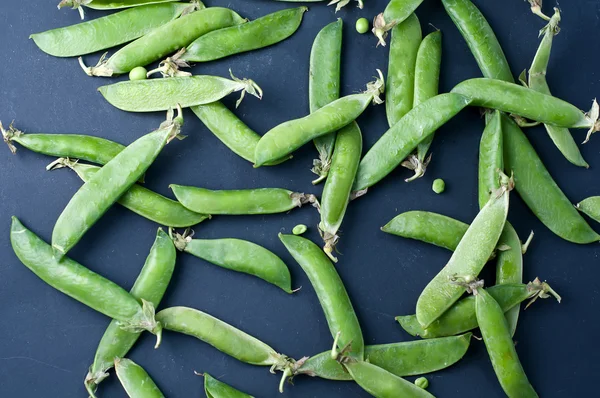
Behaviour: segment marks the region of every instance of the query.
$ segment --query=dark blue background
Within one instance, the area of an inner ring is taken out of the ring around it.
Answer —
[[[64,170],[47,173],[43,167],[53,159],[20,149],[15,157],[7,149],[0,154],[0,265],[0,397],[83,397],[82,381],[109,320],[44,284],[20,263],[11,251],[8,235],[10,216],[15,215],[48,242],[57,217],[81,183],[74,173]],[[403,182],[409,171],[399,168],[364,197],[350,205],[344,224],[338,269],[352,298],[368,344],[411,340],[394,321],[395,315],[412,313],[419,293],[450,257],[448,251],[381,233],[379,228],[400,212],[416,209],[435,211],[469,222],[477,213],[477,163],[479,138],[483,124],[476,109],[463,112],[440,131],[433,144],[434,159],[425,177],[409,185]],[[289,264],[298,293],[290,296],[256,278],[228,271],[186,255],[180,255],[173,280],[161,307],[183,305],[201,309],[267,342],[277,350],[294,357],[318,353],[331,347],[331,338],[320,307],[306,276],[276,238],[279,231],[288,232],[299,222],[311,225],[309,237],[317,241],[318,212],[306,207],[286,215],[242,217],[217,217],[195,228],[199,238],[233,237],[251,240],[274,251]],[[25,132],[78,133],[103,136],[126,144],[157,127],[164,114],[127,114],[109,106],[95,89],[111,80],[86,77],[74,59],[53,58],[41,52],[27,36],[32,33],[79,22],[78,12],[56,11],[55,0],[3,1],[0,7],[0,119],[7,125],[13,118]],[[509,218],[524,239],[532,228],[537,234],[525,259],[525,280],[538,276],[549,281],[565,300],[560,305],[552,301],[539,302],[523,314],[516,335],[521,360],[535,388],[543,397],[572,397],[593,392],[600,365],[592,357],[599,332],[600,295],[598,285],[598,245],[577,246],[552,235],[514,194]],[[359,17],[371,18],[385,7],[386,1],[365,0],[365,10],[356,9],[355,2],[336,15],[333,8],[314,2],[295,36],[270,48],[196,66],[194,73],[226,76],[230,66],[237,76],[254,78],[266,92],[263,101],[248,97],[236,113],[260,134],[282,122],[308,113],[307,86],[309,51],[317,31],[337,17],[344,18],[343,95],[361,91],[378,68],[387,68],[387,49],[376,48],[373,36],[356,34],[353,23]],[[263,187],[283,187],[320,194],[322,187],[312,187],[310,167],[316,150],[308,144],[292,160],[278,167],[254,169],[227,149],[188,110],[184,132],[189,139],[169,145],[147,173],[147,186],[169,196],[169,183],[187,184],[219,189]],[[128,356],[145,367],[168,397],[201,397],[202,381],[193,371],[207,372],[257,397],[275,397],[278,378],[263,368],[245,365],[192,338],[166,332],[161,349],[153,351],[154,337],[146,333]],[[586,110],[600,90],[598,71],[600,2],[572,0],[563,4],[563,30],[556,39],[548,78],[554,94]],[[137,276],[155,236],[156,225],[120,207],[112,208],[71,252],[69,256],[128,289]],[[477,1],[499,37],[516,76],[529,65],[538,45],[537,32],[543,25],[523,0],[499,1]],[[456,365],[430,376],[431,392],[440,396],[503,397],[482,342],[474,340],[466,358]],[[541,127],[527,132],[551,173],[573,202],[600,193],[596,171],[600,166],[598,136],[581,149],[591,167],[590,171],[571,166],[558,152]],[[438,0],[426,0],[417,12],[426,34],[436,27],[442,30],[444,47],[441,89],[446,92],[463,79],[481,76],[470,52]],[[366,393],[352,382],[333,382],[303,377],[285,388],[288,397],[366,397]],[[210,1],[206,4],[229,6],[250,19],[294,5],[270,1]],[[386,129],[385,106],[370,107],[359,120],[368,149]],[[115,377],[110,378],[100,386],[100,397],[125,397]],[[431,181],[438,177],[446,179],[447,191],[438,197],[431,190]],[[584,131],[575,131],[577,142],[583,141]],[[88,11],[88,18],[100,16],[99,12]],[[99,56],[85,57],[93,65]]]

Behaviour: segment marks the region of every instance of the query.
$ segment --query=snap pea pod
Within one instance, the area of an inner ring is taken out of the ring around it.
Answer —
[[[504,170],[503,163],[502,124],[501,112],[495,111],[491,114],[486,114],[486,126],[484,130],[480,141],[479,156],[478,185],[478,195],[479,207],[482,208],[488,201],[491,195],[500,188],[500,178],[498,170]]]
[[[146,299],[157,308],[169,284],[174,270],[176,259],[176,251],[171,239],[162,229],[158,229],[156,238],[143,267],[130,292],[133,297],[139,300]],[[90,367],[84,383],[87,391],[94,398],[97,387],[108,376],[108,370],[113,367],[115,358],[124,358],[139,338],[140,333],[133,333],[120,329],[118,321],[113,320],[106,330],[97,348],[93,363]]]
[[[211,7],[190,13],[157,28],[122,48],[106,60],[104,55],[95,67],[86,67],[80,57],[80,62],[83,69],[89,76],[109,76],[118,75],[130,72],[135,67],[147,65],[162,58],[171,53],[185,47],[202,35],[214,30],[240,24],[246,21],[233,11],[226,8],[216,7]]]
[[[13,216],[10,234],[12,248],[21,262],[42,280],[54,288],[97,311],[109,317],[117,320],[122,329],[135,333],[147,330],[157,336],[157,346],[161,345],[162,325],[154,318],[154,307],[152,303],[142,299],[142,304],[133,296],[119,286],[66,257],[59,261],[53,256],[53,248],[25,227],[17,218]]]
[[[410,111],[397,123],[388,130],[369,150],[360,163],[353,189],[355,191],[363,191],[380,181],[399,165],[417,146],[422,141],[468,105],[471,101],[464,96],[450,93],[439,95],[421,104]]]
[[[343,19],[339,18],[334,22],[330,23],[319,32],[315,39],[311,50],[310,59],[309,86],[309,105],[311,113],[338,99],[340,92],[340,75]],[[331,164],[331,160],[336,138],[336,132],[318,137],[313,140],[319,154],[319,158],[313,161],[312,172],[319,176],[312,184],[318,184],[326,178]]]
[[[54,227],[52,237],[52,246],[58,259],[64,256],[121,196],[142,176],[158,155],[167,142],[179,134],[181,124],[180,117],[173,121],[173,112],[169,112],[168,119],[156,130],[138,139],[117,155],[91,177],[77,192],[71,199],[59,217]]]
[[[78,24],[34,34],[30,36],[41,50],[48,54],[58,57],[69,57],[85,55],[120,45],[132,41],[177,18],[190,9],[190,3],[173,3],[155,4],[122,11],[114,14]]]
[[[450,366],[459,361],[465,354],[469,346],[472,334],[468,332],[464,335],[425,340],[366,346],[365,351],[365,360],[390,372],[400,377],[424,374],[434,372]],[[309,358],[298,370],[297,374],[303,374],[314,377],[318,377],[331,380],[353,380],[350,375],[338,361],[331,359],[331,352],[327,351]]]
[[[314,195],[293,192],[288,190],[277,188],[266,188],[239,190],[223,190],[217,191],[195,187],[184,186],[172,184],[170,187],[179,202],[192,211],[200,209],[207,214],[218,215],[272,214],[285,212],[309,203],[314,205],[318,202]]]
[[[174,234],[173,239],[178,250],[185,252],[224,268],[252,275],[262,279],[279,287],[288,293],[292,293],[290,273],[285,263],[277,256],[270,251],[254,243],[238,239],[194,239],[190,236]]]
[[[350,0],[330,0],[327,5],[329,6],[332,5],[336,5],[335,13],[336,11],[336,13],[344,7],[350,3]],[[277,0],[275,1],[290,2],[320,2],[325,0]],[[357,0],[357,8],[362,9],[364,5],[362,0]]]
[[[585,214],[589,217],[598,222],[600,222],[600,196],[595,196],[587,198],[580,202],[576,206],[577,210]]]
[[[165,397],[148,374],[143,368],[131,360],[124,358],[115,358],[114,363],[117,376],[126,392],[130,398],[163,398]]]
[[[236,154],[249,162],[254,163],[254,154],[256,146],[261,136],[252,130],[220,101],[207,104],[190,107],[194,113],[211,132],[224,144]],[[279,164],[291,158],[291,156],[289,156],[274,162],[264,165],[267,166]]]
[[[219,100],[232,93],[241,91],[241,96],[237,103],[239,105],[247,93],[262,99],[262,91],[256,83],[249,79],[238,79],[230,72],[232,80],[220,77],[204,75],[184,77],[175,77],[163,79],[156,79],[131,81],[124,81],[110,85],[99,87],[99,91],[110,104],[121,110],[132,112],[149,112],[167,110],[178,106],[187,107],[212,103]]]
[[[424,0],[391,0],[386,7],[383,13],[376,16],[373,25],[372,33],[378,38],[378,45],[386,46],[385,40],[387,37],[389,31],[393,29],[397,25],[402,24],[405,20],[409,18],[423,1]]]
[[[552,178],[527,138],[514,121],[506,115],[502,115],[503,121],[504,161],[506,170],[514,173],[515,187],[518,194],[542,223],[558,236],[568,241],[580,244],[592,243],[600,240],[600,236],[594,231],[577,211]],[[548,203],[553,203],[550,209]]]
[[[126,8],[131,7],[136,7],[151,4],[170,2],[176,1],[178,0],[62,0],[57,7],[60,9],[64,7],[70,7],[74,9],[78,9],[83,6],[93,9],[100,10],[109,10]]]
[[[362,137],[360,129],[355,121],[338,131],[330,171],[324,187],[320,205],[321,220],[318,228],[325,242],[324,251],[335,263],[338,259],[332,254],[339,239],[337,233],[342,223],[349,202],[353,184],[362,152]]]
[[[208,373],[204,373],[204,388],[207,398],[253,398],[253,397],[234,388],[214,378],[210,375]]]
[[[255,167],[259,167],[266,163],[279,159],[291,153],[305,144],[316,138],[338,130],[352,122],[360,116],[370,103],[380,104],[379,94],[384,91],[384,80],[379,70],[380,77],[374,82],[368,84],[365,93],[349,95],[334,101],[326,105],[305,117],[285,122],[273,128],[262,137],[256,147],[255,156]]]

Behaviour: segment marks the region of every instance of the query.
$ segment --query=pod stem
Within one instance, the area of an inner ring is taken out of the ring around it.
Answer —
[[[187,77],[192,76],[192,73],[180,70],[180,68],[191,68],[190,64],[185,60],[181,57],[186,53],[187,49],[183,48],[173,55],[160,62],[158,68],[152,70],[146,73],[149,79],[153,74],[160,73],[164,77]]]
[[[384,102],[379,96],[385,92],[385,80],[382,71],[379,69],[377,69],[378,77],[376,77],[376,80],[367,84],[367,88],[364,94],[368,94],[372,95],[372,100],[374,104],[378,105]]]
[[[560,32],[560,27],[559,25],[561,21],[561,14],[559,9],[555,7],[554,10],[554,14],[552,18],[548,18],[549,23],[539,31],[539,37],[546,34],[554,36],[558,35]]]
[[[7,145],[11,153],[15,154],[17,150],[16,146],[12,142],[13,137],[18,137],[24,134],[23,132],[13,127],[14,120],[9,126],[7,131],[0,120],[0,130],[4,141]]]
[[[542,0],[527,0],[530,4],[532,13],[547,21],[548,21],[552,18],[550,18],[542,12],[541,7],[542,9]]]
[[[186,138],[186,136],[180,134],[184,121],[182,107],[178,103],[177,108],[177,115],[175,118],[175,112],[172,108],[167,111],[167,116],[165,121],[161,123],[161,124],[157,130],[164,130],[169,129],[170,131],[169,136],[167,140],[167,144],[171,142],[174,139],[182,140]]]
[[[499,176],[500,182],[500,188],[495,192],[496,198],[499,198],[506,193],[512,191],[514,188],[514,179],[513,174],[509,177],[500,170],[498,169]]]
[[[169,228],[168,235],[172,239],[175,246],[179,251],[185,251],[187,244],[191,241],[194,234],[194,231],[189,228],[185,230],[183,234],[178,234],[180,233],[175,232],[173,228]]]
[[[336,13],[342,9],[344,7],[350,3],[350,0],[332,0],[328,3],[328,7],[329,6],[336,4],[336,8],[335,11]],[[362,0],[357,0],[359,9],[363,9],[364,5]]]
[[[458,276],[449,276],[449,280],[451,284],[459,286],[464,288],[470,294],[477,295],[479,289],[484,287],[484,282],[481,278],[479,281],[476,277],[470,276]]]
[[[261,100],[263,95],[263,91],[260,86],[250,79],[245,78],[241,79],[234,76],[231,69],[228,69],[232,80],[239,83],[240,87],[234,91],[241,91],[241,95],[236,104],[236,109],[240,105],[244,98],[246,93],[254,96]]]
[[[304,205],[309,204],[316,208],[320,211],[320,205],[316,196],[312,194],[301,193],[297,192],[290,193],[290,197],[297,207],[301,207]]]
[[[423,177],[430,162],[432,158],[432,153],[426,159],[422,160],[417,156],[411,153],[408,158],[401,163],[402,166],[410,170],[414,170],[414,174],[412,177],[405,179],[405,182],[411,182],[419,178]]]
[[[143,331],[147,331],[156,335],[156,339],[155,350],[160,346],[162,339],[162,334],[163,328],[161,323],[156,320],[155,315],[155,309],[153,304],[141,298],[142,304],[142,314],[138,317],[129,321],[119,321],[120,328],[131,333],[139,333]]]
[[[600,114],[600,107],[596,99],[594,99],[592,107],[588,113],[586,113],[586,117],[590,124],[590,128],[583,143],[584,144],[588,142],[592,134],[600,130],[600,120],[599,122]]]
[[[73,9],[77,9],[79,12],[81,19],[84,20],[85,16],[84,10],[82,6],[85,5],[89,4],[94,0],[62,0],[58,5],[58,9],[61,9],[65,7],[70,7]]]
[[[93,374],[92,375],[91,370],[87,374],[84,381],[84,385],[87,391],[91,398],[97,398],[95,394],[97,387],[103,380],[109,376],[107,372],[108,369],[99,371]]]
[[[339,241],[339,237],[337,234],[328,232],[323,230],[320,224],[318,229],[321,236],[324,241],[324,245],[323,250],[326,255],[335,263],[338,263],[338,258],[332,253],[337,252],[336,246]]]
[[[526,241],[526,242],[521,245],[521,250],[522,254],[526,254],[527,251],[534,237],[534,233],[535,232],[531,231]]]
[[[82,57],[79,57],[78,60],[79,63],[84,72],[89,76],[109,77],[113,76],[113,70],[107,67],[109,59],[106,58],[108,53],[106,51],[100,58],[96,66],[92,67],[88,67],[84,62]]]
[[[386,22],[384,15],[384,13],[380,13],[374,18],[372,32],[378,39],[377,47],[380,45],[384,47],[387,45],[385,39],[386,39],[389,33],[387,33],[397,25],[397,21],[393,21],[389,23]]]
[[[561,296],[554,290],[550,286],[547,282],[541,282],[539,278],[536,277],[534,281],[530,282],[527,286],[528,290],[531,294],[531,299],[525,307],[525,310],[539,298],[545,299],[552,296],[560,303],[562,300]]]
[[[326,179],[331,165],[331,158],[329,158],[328,154],[324,153],[319,153],[319,159],[313,159],[313,167],[311,170],[313,173],[319,176],[318,178],[312,181],[312,185],[317,185]]]

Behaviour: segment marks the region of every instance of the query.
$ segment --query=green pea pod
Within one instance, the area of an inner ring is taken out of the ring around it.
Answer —
[[[170,187],[179,202],[192,211],[200,209],[208,214],[217,215],[238,215],[261,214],[270,214],[286,212],[308,203],[317,204],[316,196],[302,193],[296,193],[288,190],[277,188],[265,188],[241,190],[222,190],[218,191],[195,187],[184,186],[172,184]]]
[[[167,3],[165,4],[157,4],[126,10],[90,21],[66,27],[51,30],[31,35],[30,37],[41,50],[48,54],[58,57],[70,57],[88,54],[120,45],[136,39],[146,34],[172,20],[176,19],[190,8],[190,4],[182,3]]]
[[[338,99],[340,92],[340,73],[343,26],[342,18],[338,18],[335,22],[330,23],[319,32],[315,39],[311,50],[310,59],[309,86],[309,105],[311,113]],[[331,158],[334,148],[337,133],[333,132],[326,135],[318,137],[313,140],[319,154],[319,159],[314,159],[312,172],[319,176],[312,184],[317,184],[326,178],[331,164]]]
[[[450,366],[459,361],[465,354],[469,346],[472,334],[468,332],[464,335],[425,340],[367,346],[365,348],[365,360],[390,372],[400,377],[424,374],[434,372]],[[352,380],[351,376],[338,361],[332,359],[330,350],[309,358],[300,368],[297,373],[332,380]]]
[[[383,13],[377,15],[374,21],[372,32],[378,39],[378,45],[386,46],[385,40],[389,31],[412,16],[414,12],[423,1],[424,0],[391,0],[386,7]]]
[[[74,9],[78,9],[83,6],[93,9],[100,10],[110,10],[142,6],[152,4],[169,2],[178,1],[176,0],[62,0],[57,7],[60,9],[64,7],[70,7]]]
[[[86,182],[71,199],[59,217],[54,227],[52,237],[52,244],[57,258],[62,258],[83,236],[87,231],[135,182],[139,180],[158,155],[167,142],[179,134],[180,124],[178,120],[173,121],[173,112],[169,112],[168,120],[163,123],[159,129],[140,138],[119,153]]]
[[[514,121],[507,116],[502,115],[503,121],[504,161],[506,170],[514,173],[515,187],[519,195],[536,216],[553,232],[560,237],[568,241],[580,244],[585,244],[599,241],[600,237],[587,223],[574,207],[552,178],[532,146],[524,134]],[[552,208],[548,207],[547,203],[552,203]]]
[[[450,282],[450,278],[468,276],[477,276],[492,254],[495,248],[505,224],[509,206],[509,193],[512,188],[512,183],[507,177],[503,176],[502,188],[488,201],[471,224],[449,261],[446,265],[425,288],[418,299],[416,313],[418,321],[424,328],[428,327],[454,304],[463,293],[464,289]]]
[[[246,93],[253,95],[260,99],[262,98],[262,91],[256,83],[249,79],[239,79],[231,74],[231,80],[220,77],[203,75],[162,79],[139,80],[135,81],[123,81],[115,84],[99,87],[99,91],[109,103],[119,109],[130,112],[149,112],[167,110],[178,106],[187,107],[212,103],[219,100],[232,93],[242,91],[241,97],[236,104],[240,104]]]
[[[21,262],[41,279],[54,288],[97,311],[118,321],[121,328],[129,331],[138,333],[145,330],[157,335],[157,346],[161,344],[162,325],[154,319],[154,307],[151,302],[143,300],[141,305],[136,298],[117,285],[66,257],[59,261],[53,256],[53,248],[23,226],[19,220],[13,215],[10,236],[13,250]]]
[[[494,32],[486,19],[477,7],[469,0],[442,0],[444,7],[467,43],[479,66],[484,77],[509,82],[514,82],[514,78],[511,71],[503,51]]]
[[[207,398],[253,398],[253,397],[234,388],[214,378],[207,373],[204,373],[204,388]]]
[[[379,69],[380,78],[367,85],[367,89],[364,93],[351,95],[341,98],[326,105],[306,117],[285,122],[273,128],[263,136],[256,147],[255,156],[255,167],[258,167],[287,155],[314,139],[338,130],[357,119],[371,102],[378,104],[382,102],[378,95],[384,91],[384,81]]]
[[[486,125],[480,141],[479,156],[478,191],[479,207],[482,208],[488,201],[491,195],[500,188],[500,177],[497,170],[504,170],[503,164],[502,123],[501,113],[497,110],[491,115],[486,116]]]
[[[189,236],[175,234],[173,238],[176,246],[180,250],[224,268],[253,275],[277,286],[288,293],[292,293],[290,273],[285,263],[278,257],[270,251],[251,242],[237,239],[193,239]]]
[[[408,381],[373,364],[362,361],[354,361],[343,364],[358,385],[373,396],[379,398],[396,398],[400,397],[415,398],[430,398],[434,397],[432,394]]]
[[[218,101],[209,104],[194,106],[191,109],[207,128],[224,144],[236,154],[249,162],[254,163],[254,154],[256,146],[261,136],[252,130],[222,103]],[[291,155],[272,163],[266,164],[266,166],[279,164],[291,158]]]
[[[131,398],[163,398],[165,397],[145,370],[134,362],[125,358],[116,358],[114,361],[116,373],[118,378],[127,394]]]
[[[364,341],[359,323],[345,288],[335,268],[321,249],[312,242],[299,236],[280,234],[279,238],[307,275],[319,299],[332,335],[343,349],[343,354],[353,359],[362,361],[364,354]]]
[[[362,152],[362,135],[357,122],[353,122],[338,132],[329,175],[325,183],[320,204],[321,221],[319,225],[320,231],[325,243],[324,251],[335,263],[338,259],[332,254],[339,239],[337,233],[342,223],[350,198],[351,191]]]
[[[589,217],[598,222],[600,222],[600,196],[590,197],[585,199],[577,204],[576,207],[579,211],[585,214]]]
[[[462,95],[450,94],[441,94],[421,104],[410,111],[397,123],[388,130],[369,150],[360,163],[353,189],[355,191],[363,191],[380,181],[399,165],[403,159],[407,156],[425,139],[468,105],[471,101]]]
[[[122,48],[106,60],[104,55],[95,67],[86,67],[80,59],[81,66],[89,76],[109,76],[118,75],[130,72],[134,67],[144,66],[161,59],[171,53],[189,45],[197,38],[211,31],[240,24],[246,21],[233,11],[226,8],[216,7],[211,7],[190,13],[157,28]]]
[[[153,245],[142,269],[130,292],[133,297],[139,300],[145,299],[156,307],[159,305],[168,286],[175,267],[176,257],[176,251],[171,239],[162,229],[158,229],[157,235]],[[84,383],[87,391],[93,398],[98,385],[108,376],[108,370],[113,367],[115,358],[124,358],[139,338],[140,333],[131,333],[120,328],[118,321],[113,320],[106,330],[97,348],[93,363],[90,367]]]

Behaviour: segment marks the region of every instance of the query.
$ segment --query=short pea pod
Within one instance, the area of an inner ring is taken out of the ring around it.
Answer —
[[[334,101],[326,105],[305,117],[285,122],[275,127],[263,135],[256,147],[255,156],[255,167],[258,167],[287,155],[314,139],[338,130],[352,122],[359,117],[371,102],[377,104],[382,102],[378,95],[384,91],[384,81],[379,70],[380,78],[367,85],[367,89],[364,93],[350,95]]]
[[[319,299],[332,335],[339,343],[344,355],[354,359],[362,361],[364,354],[364,342],[359,322],[353,309],[352,304],[344,286],[335,268],[328,258],[320,248],[312,242],[299,236],[279,234],[280,239],[290,253],[299,264],[307,275]]]
[[[414,12],[423,1],[424,0],[391,0],[386,7],[383,13],[376,16],[374,20],[372,32],[378,39],[378,45],[386,46],[385,40],[389,31],[393,29],[396,25],[402,24],[406,20],[412,16]]]
[[[343,25],[342,19],[338,18],[335,22],[330,23],[318,33],[313,43],[310,56],[309,89],[309,105],[311,113],[338,99],[340,92],[340,74]],[[329,170],[337,133],[333,132],[326,135],[318,137],[313,140],[319,154],[319,159],[314,159],[312,172],[319,176],[312,184],[317,184],[326,178]]]
[[[204,388],[207,398],[253,398],[253,397],[234,388],[221,381],[217,380],[207,373],[203,373],[204,381]]]
[[[124,358],[116,358],[114,362],[117,376],[126,392],[130,398],[163,398],[165,397],[148,374],[143,368],[131,360]]]
[[[442,94],[424,102],[410,111],[397,123],[388,130],[369,150],[360,163],[353,189],[355,191],[363,191],[380,181],[392,171],[425,139],[468,105],[471,101],[462,95],[450,94]]]
[[[513,120],[502,114],[503,121],[504,161],[506,170],[514,173],[515,187],[518,194],[542,223],[558,236],[568,241],[580,244],[592,243],[600,240],[600,236],[594,231],[572,205],[569,200],[554,181],[525,135]],[[547,203],[552,203],[552,208],[548,207]]]
[[[585,214],[589,217],[598,222],[600,222],[600,196],[595,196],[587,198],[580,202],[576,206],[577,210]]]
[[[464,335],[425,340],[366,346],[365,351],[365,360],[390,372],[400,377],[424,374],[434,372],[450,366],[459,361],[465,354],[470,344],[471,332]],[[338,361],[332,359],[330,350],[309,358],[299,369],[297,373],[332,380],[352,380],[351,376]]]
[[[170,187],[179,202],[192,211],[202,210],[205,214],[220,215],[239,215],[262,214],[270,214],[286,212],[306,204],[316,204],[318,199],[313,195],[293,192],[288,190],[277,188],[266,188],[239,190],[211,190],[203,188],[184,186],[172,184]]]
[[[350,199],[350,195],[362,152],[362,135],[357,122],[353,122],[338,132],[330,170],[324,187],[320,205],[321,220],[319,228],[325,243],[324,251],[334,262],[338,262],[333,253],[336,244],[339,239],[337,233],[341,225]]]
[[[52,287],[97,311],[118,321],[121,328],[131,332],[138,333],[145,330],[157,335],[157,346],[159,345],[162,333],[162,325],[154,319],[154,307],[151,302],[142,299],[142,304],[133,296],[119,286],[66,257],[59,261],[53,256],[53,248],[21,224],[17,218],[13,216],[10,237],[13,250],[21,262],[41,279]]]
[[[176,251],[171,239],[162,229],[158,229],[157,235],[153,245],[142,269],[130,292],[132,296],[139,300],[144,299],[151,303],[157,308],[168,286],[175,267],[176,257]],[[93,398],[98,384],[108,377],[108,370],[113,367],[115,358],[124,358],[139,338],[140,333],[134,333],[121,329],[118,321],[113,320],[106,330],[98,346],[93,362],[85,379],[85,387]]]
[[[425,288],[418,299],[416,313],[419,322],[425,329],[429,326],[453,305],[463,293],[465,289],[451,283],[449,278],[476,275],[478,275],[490,257],[495,248],[505,224],[509,206],[509,193],[512,188],[512,182],[507,177],[503,176],[502,188],[492,196],[473,221],[447,264]]]
[[[173,112],[169,112],[168,120],[162,123],[159,129],[140,138],[123,150],[92,176],[77,192],[71,199],[59,217],[54,227],[52,237],[52,246],[58,259],[64,256],[102,216],[146,171],[158,155],[167,142],[179,134],[180,124],[177,120],[173,121]]]
[[[236,13],[226,8],[216,7],[211,7],[190,13],[163,25],[157,28],[122,48],[106,60],[104,55],[95,67],[86,67],[80,58],[81,66],[89,76],[111,76],[127,73],[137,66],[145,66],[160,59],[173,52],[185,47],[201,36],[211,31],[239,24],[246,21]]]
[[[290,273],[285,263],[278,257],[270,251],[254,243],[237,239],[193,239],[189,236],[175,234],[173,237],[176,247],[180,250],[224,268],[253,275],[277,286],[288,293],[292,293]]]

